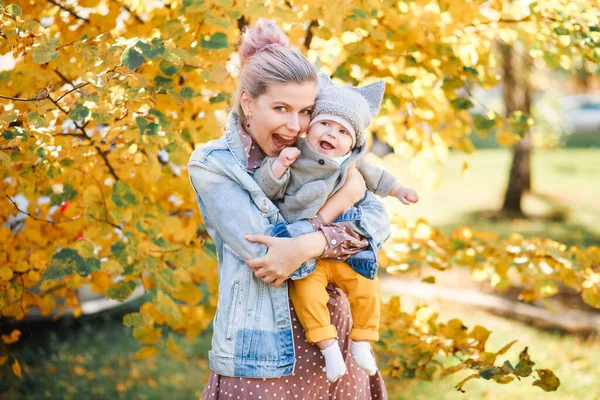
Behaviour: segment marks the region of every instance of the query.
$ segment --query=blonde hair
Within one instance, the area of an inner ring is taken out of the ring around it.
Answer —
[[[239,99],[241,91],[245,91],[254,99],[265,93],[271,85],[278,84],[318,82],[317,74],[313,65],[297,50],[290,47],[288,38],[278,25],[269,20],[260,19],[255,23],[247,27],[242,34],[239,49],[242,60],[242,66],[237,90],[233,105],[233,110],[244,123],[245,117]]]

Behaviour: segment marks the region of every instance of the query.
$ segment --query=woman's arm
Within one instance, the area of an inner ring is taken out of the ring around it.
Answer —
[[[296,238],[280,238],[259,234],[246,236],[246,239],[255,243],[261,243],[267,246],[269,250],[265,256],[258,258],[246,261],[247,265],[254,270],[255,276],[267,283],[276,286],[280,286],[297,268],[301,264],[310,258],[317,258],[322,254],[327,242],[325,236],[322,232],[319,231],[303,235]],[[289,250],[295,246],[304,249],[300,251]]]
[[[260,211],[252,201],[248,192],[226,175],[216,166],[211,164],[206,159],[202,161],[196,160],[190,161],[188,168],[191,182],[196,192],[198,202],[205,220],[210,220],[221,238],[235,253],[245,260],[263,258],[260,262],[262,267],[267,269],[269,273],[262,278],[266,283],[282,283],[277,280],[285,278],[309,258],[319,256],[324,251],[325,241],[323,234],[318,232],[290,239],[280,239],[270,242],[270,246],[264,246],[261,241],[252,242],[245,239],[247,235],[262,234],[269,235],[273,227],[268,218],[262,215]],[[287,257],[280,257],[285,253]]]
[[[319,211],[319,213],[325,223],[331,223],[343,214],[347,210],[364,198],[366,189],[365,181],[363,177],[354,165],[353,165],[348,168],[346,180],[342,186],[334,195],[329,198]]]

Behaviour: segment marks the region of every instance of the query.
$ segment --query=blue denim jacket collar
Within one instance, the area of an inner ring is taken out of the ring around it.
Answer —
[[[238,130],[239,121],[236,115],[233,111],[230,111],[226,122],[225,135],[228,148],[231,153],[236,161],[243,169],[247,171],[252,171],[247,169],[247,164],[246,157],[244,152],[242,142]]]

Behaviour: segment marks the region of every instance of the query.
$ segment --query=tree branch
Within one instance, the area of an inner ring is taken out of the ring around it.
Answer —
[[[26,101],[24,102],[32,101],[36,101],[41,100],[36,97],[37,98],[22,98],[6,96],[0,95],[0,98],[15,101]]]
[[[53,221],[40,218],[37,217],[20,209],[13,199],[8,195],[6,195],[6,196],[19,212],[20,212],[37,221],[44,222],[52,224],[59,224],[68,222],[72,222],[80,218],[84,215],[80,215],[64,221]]]
[[[57,102],[61,100],[62,98],[71,93],[85,86],[90,84],[91,83],[87,82],[86,83],[76,86],[72,89],[68,91],[56,99]]]
[[[47,2],[51,3],[66,11],[70,14],[76,18],[81,20],[87,23],[90,23],[90,21],[86,18],[80,16],[74,11],[61,4],[54,0],[47,0]]]
[[[118,181],[120,180],[114,169],[110,163],[106,155],[106,152],[102,151],[102,150],[96,143],[93,144],[101,158],[103,159],[111,175]],[[74,121],[74,123],[77,129],[82,132],[83,136],[91,142],[91,138],[87,133],[84,128]],[[59,105],[57,101],[48,96],[48,99],[60,110],[66,115],[68,116],[68,112]]]
[[[310,47],[314,34],[312,30],[314,28],[318,27],[319,25],[317,20],[312,20],[309,25],[308,27],[306,36],[304,41],[304,45],[307,50],[311,48]]]
[[[117,0],[110,0],[121,7],[131,14],[139,23],[143,24],[146,22],[143,20],[135,13],[128,7],[119,1]]]

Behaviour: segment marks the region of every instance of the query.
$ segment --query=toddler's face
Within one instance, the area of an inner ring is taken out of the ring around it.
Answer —
[[[350,133],[339,123],[332,121],[323,120],[318,122],[311,126],[308,132],[307,137],[309,144],[319,152],[332,157],[340,157],[345,155],[351,150],[352,144],[352,138]]]

